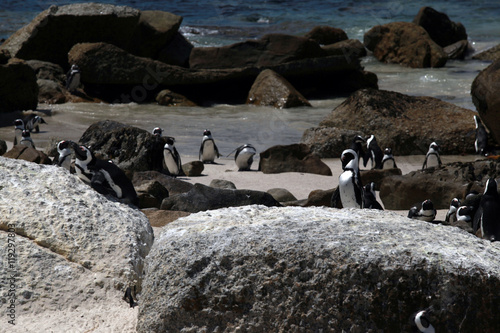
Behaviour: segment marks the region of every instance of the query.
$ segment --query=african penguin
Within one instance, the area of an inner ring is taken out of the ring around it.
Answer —
[[[451,201],[449,209],[446,215],[445,220],[447,222],[456,222],[457,220],[457,216],[456,214],[457,210],[460,206],[460,200],[457,198],[453,198]]]
[[[390,148],[385,148],[384,151],[384,155],[382,159],[382,169],[388,169],[397,168],[397,166],[394,158],[392,153],[392,149]]]
[[[160,136],[161,138],[163,131],[163,129],[159,127],[155,127],[152,132],[153,135]]]
[[[359,164],[359,159],[363,157],[364,165],[368,164],[367,163],[367,156],[364,150],[363,149],[363,143],[366,143],[366,141],[362,136],[358,135],[356,135],[352,140],[350,149],[354,150],[356,152],[358,160],[358,166]]]
[[[469,223],[471,223],[475,210],[473,206],[461,206],[457,208],[456,215],[457,221],[463,221]]]
[[[363,193],[364,189],[361,183],[359,174],[358,159],[357,153],[351,149],[347,149],[342,152],[341,159],[342,167],[344,171],[339,177],[339,183],[338,187],[340,200],[343,208],[363,208],[364,204],[363,200],[364,196]]]
[[[133,292],[131,287],[127,287],[123,297],[122,299],[128,303],[129,303],[130,307],[133,308],[138,305],[138,302],[134,299],[136,294],[136,287],[134,284],[133,290]]]
[[[215,157],[219,158],[220,156],[218,149],[212,136],[210,131],[207,129],[203,131],[203,136],[199,152],[199,159],[204,163],[214,163]]]
[[[79,68],[77,64],[73,64],[67,74],[66,81],[66,89],[71,93],[73,93],[80,85],[81,73]]]
[[[32,139],[29,131],[25,130],[22,133],[22,138],[20,142],[20,144],[29,147],[36,149],[36,148]]]
[[[25,129],[24,123],[22,119],[16,119],[14,122],[15,128],[15,132],[14,145],[20,144],[22,137],[22,133]]]
[[[164,157],[164,162],[167,173],[171,176],[176,177],[183,174],[182,167],[181,159],[179,154],[177,150],[174,145],[175,139],[172,137],[167,137],[166,142],[163,153]]]
[[[421,220],[423,221],[430,222],[434,220],[436,216],[436,211],[431,200],[427,199],[420,204],[417,204],[410,208],[408,215],[408,218]]]
[[[479,217],[479,225],[482,238],[492,241],[500,240],[500,198],[498,192],[496,180],[493,178],[489,178],[486,184],[485,191],[480,202],[480,207],[478,211]]]
[[[75,169],[78,176],[85,182],[89,184],[93,189],[102,194],[107,195],[111,195],[126,203],[139,207],[139,200],[135,190],[131,182],[126,176],[124,172],[115,164],[96,158],[94,154],[86,147],[71,142],[70,144],[75,152]]]
[[[235,162],[238,168],[238,171],[249,171],[253,162],[253,157],[256,153],[257,152],[254,146],[250,144],[247,144],[240,146],[236,149],[235,158]]]
[[[427,168],[434,167],[441,167],[442,163],[439,155],[439,151],[440,147],[439,146],[436,142],[432,142],[429,147],[429,149],[426,155],[422,169],[423,171]]]
[[[487,134],[486,130],[480,119],[477,115],[474,115],[474,119],[476,128],[475,137],[475,150],[477,154],[485,155],[487,151],[487,140],[488,142]]]
[[[418,328],[419,332],[426,333],[435,333],[435,329],[434,328],[430,322],[428,315],[429,315],[429,310],[422,310],[415,314],[414,318],[413,319],[413,324]]]
[[[371,160],[371,163],[372,169],[382,169],[382,162],[384,155],[381,149],[378,144],[376,139],[374,135],[372,135],[366,140],[367,148],[367,159],[364,160],[364,166],[366,167],[368,160]]]
[[[59,154],[57,162],[57,166],[62,167],[68,170],[72,169],[71,168],[71,141],[63,141],[65,140],[61,141],[57,144],[57,150]]]
[[[43,118],[39,116],[34,114],[30,114],[24,119],[25,129],[31,132],[35,131],[37,134],[40,131],[39,126],[41,124],[47,124]]]
[[[364,186],[364,208],[370,209],[374,209],[383,210],[383,208],[380,203],[376,200],[376,196],[374,188],[374,182],[371,182],[371,183]]]

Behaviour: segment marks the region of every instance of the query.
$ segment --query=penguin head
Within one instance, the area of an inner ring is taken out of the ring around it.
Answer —
[[[384,154],[388,155],[392,155],[392,149],[387,147],[387,148],[384,149]]]
[[[472,216],[474,212],[474,207],[472,206],[461,206],[457,208],[456,217],[457,215],[457,220],[461,221],[470,222],[472,218]]]
[[[64,141],[60,141],[57,145],[57,149],[59,153],[60,152],[66,149],[67,149],[71,148],[71,144],[70,146],[71,141],[62,140]]]
[[[203,133],[204,136],[211,136],[211,131],[207,129],[205,129]]]
[[[172,137],[167,137],[166,142],[164,146],[164,150],[168,150],[173,153],[174,151],[174,147],[175,139]]]
[[[24,128],[24,123],[22,119],[16,119],[14,122],[15,127],[18,128]]]
[[[356,144],[365,143],[366,141],[362,136],[358,135],[356,135],[353,139],[352,143]]]
[[[435,142],[432,142],[429,147],[429,150],[433,150],[437,152],[440,150],[440,146]]]
[[[34,117],[34,121],[33,121],[34,123],[47,124],[43,118],[37,115],[37,116]]]
[[[434,328],[430,322],[429,316],[432,312],[432,308],[428,308],[430,309],[423,310],[416,313],[413,319],[414,324],[420,332],[429,333],[434,333],[435,329]]]
[[[152,134],[157,136],[161,136],[163,132],[163,129],[159,127],[155,127],[152,132]]]
[[[71,67],[71,70],[74,71],[79,71],[79,66],[75,64],[74,63]]]
[[[426,211],[428,210],[432,210],[434,209],[432,201],[429,199],[428,199],[423,202],[422,203],[422,210]]]
[[[451,200],[450,207],[453,207],[458,208],[460,205],[460,200],[458,198],[454,198]]]
[[[29,131],[25,130],[23,130],[22,135],[23,138],[30,138],[31,136]]]
[[[71,141],[71,145],[75,153],[75,155],[76,159],[86,164],[90,163],[91,161],[95,159],[94,155],[93,154],[87,147],[79,145]]]
[[[343,170],[350,169],[357,171],[358,169],[358,156],[356,152],[352,149],[347,149],[342,152],[341,158],[342,168]]]
[[[496,196],[498,195],[497,188],[497,183],[495,179],[494,178],[490,178],[487,182],[485,187],[485,191],[484,194],[492,195]]]

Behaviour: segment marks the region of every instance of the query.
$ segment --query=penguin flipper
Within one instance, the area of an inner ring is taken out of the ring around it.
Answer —
[[[214,141],[214,147],[216,154],[217,158],[220,158],[220,154],[218,148],[215,143]]]
[[[340,196],[340,192],[339,187],[337,187],[332,196],[331,201],[331,207],[336,208],[342,208],[342,206]]]
[[[91,184],[90,182],[91,187],[99,193],[104,195],[108,195],[111,194],[115,195],[115,192],[107,186],[106,186],[108,183],[103,173],[99,171],[96,172],[95,171],[91,179]]]

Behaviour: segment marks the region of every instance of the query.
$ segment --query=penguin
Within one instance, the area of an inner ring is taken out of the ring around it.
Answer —
[[[418,312],[414,315],[413,319],[413,323],[416,327],[418,330],[418,332],[427,333],[435,333],[435,330],[431,323],[430,324],[429,315],[430,309],[426,309]]]
[[[358,157],[356,152],[352,149],[347,149],[342,152],[341,159],[342,167],[344,171],[339,177],[338,195],[343,208],[364,208],[364,190],[359,176]]]
[[[30,114],[23,120],[25,125],[25,129],[31,132],[35,131],[37,133],[41,132],[40,131],[39,126],[41,124],[47,124],[43,118],[39,116],[34,114]]]
[[[20,144],[20,143],[22,139],[22,133],[25,129],[24,123],[22,119],[16,119],[14,122],[15,128],[15,132],[14,145]]]
[[[129,303],[130,307],[133,308],[138,305],[138,302],[134,299],[134,295],[136,295],[136,286],[134,285],[133,293],[131,287],[127,287],[124,295],[122,299],[128,303]]]
[[[486,184],[485,191],[480,202],[480,207],[477,213],[478,215],[481,238],[493,241],[500,240],[500,198],[498,192],[496,180],[493,178],[489,178]]]
[[[392,153],[392,149],[390,148],[385,148],[384,151],[384,155],[382,159],[382,169],[388,169],[397,168],[397,166],[394,158]]]
[[[66,76],[66,89],[71,93],[73,93],[80,85],[81,73],[79,68],[77,64],[73,64],[68,72]]]
[[[68,170],[72,169],[71,168],[71,141],[63,141],[65,140],[61,141],[57,144],[57,150],[59,154],[57,162],[57,166],[62,167]]]
[[[181,159],[179,154],[177,150],[174,145],[175,139],[172,137],[167,137],[163,152],[164,156],[164,162],[166,169],[167,173],[171,176],[176,177],[183,174],[182,167]]]
[[[477,115],[474,115],[474,119],[476,128],[475,137],[475,150],[477,154],[486,155],[487,153],[487,140],[488,142],[487,134],[486,130],[480,119]]]
[[[422,169],[423,171],[427,168],[434,167],[441,167],[442,163],[439,155],[439,151],[440,147],[439,146],[436,142],[432,142],[429,147],[429,149],[426,155]]]
[[[354,150],[356,153],[358,157],[358,166],[359,164],[359,159],[363,157],[364,165],[368,164],[367,163],[367,157],[365,152],[364,152],[362,144],[367,142],[366,141],[362,136],[358,135],[356,135],[352,140],[350,149]]]
[[[20,142],[21,145],[24,145],[31,148],[36,149],[35,145],[32,139],[29,131],[25,130],[22,133],[22,138]]]
[[[235,157],[235,162],[238,168],[238,171],[249,171],[253,162],[253,157],[256,153],[257,152],[254,146],[250,144],[240,145],[236,150]]]
[[[214,163],[215,157],[219,158],[220,156],[218,149],[213,138],[211,134],[211,130],[205,129],[203,133],[202,143],[201,144],[199,152],[199,159],[204,163]]]
[[[451,201],[449,209],[446,215],[445,220],[447,222],[456,222],[457,220],[457,214],[456,216],[457,210],[461,204],[459,199],[457,198],[453,198]]]
[[[417,204],[410,208],[408,215],[408,218],[422,220],[422,221],[431,222],[435,219],[437,213],[435,209],[431,200],[427,199],[420,204]]]
[[[85,146],[81,146],[73,142],[69,142],[75,153],[75,169],[78,176],[85,182],[89,184],[96,191],[104,195],[111,195],[119,199],[123,202],[139,207],[139,200],[136,192],[131,182],[126,176],[124,172],[115,164],[96,158],[94,154]]]
[[[475,211],[473,206],[461,206],[457,208],[456,215],[457,221],[461,221],[469,223],[471,223]]]
[[[364,208],[371,209],[373,209],[384,210],[380,203],[376,200],[376,196],[374,188],[374,182],[371,182],[371,183],[364,186]]]
[[[369,160],[371,160],[371,163],[372,169],[382,169],[382,162],[384,155],[381,149],[378,144],[376,139],[374,135],[372,135],[366,140],[367,148],[367,158],[363,160],[365,168],[368,161]]]
[[[159,127],[155,127],[152,132],[153,135],[161,137],[163,132],[163,129]]]

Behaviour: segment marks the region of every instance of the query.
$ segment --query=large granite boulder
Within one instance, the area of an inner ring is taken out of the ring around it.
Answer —
[[[12,56],[28,60],[35,59],[52,62],[68,68],[68,52],[74,44],[85,42],[107,42],[141,56],[155,57],[173,37],[182,21],[181,17],[169,13],[156,11],[140,11],[130,7],[96,3],[83,3],[60,6],[52,6],[38,15],[32,22],[15,33],[0,46],[0,50],[5,49],[9,51]]]
[[[140,293],[143,276],[144,260],[153,243],[153,231],[144,213],[118,202],[108,200],[63,168],[42,165],[0,157],[0,216],[0,252],[4,255],[0,272],[0,281],[11,281],[15,295],[7,288],[0,289],[0,310],[5,315],[13,300],[15,304],[16,326],[8,325],[6,315],[1,327],[12,332],[31,331],[48,331],[61,324],[61,320],[68,320],[68,312],[79,314],[71,319],[84,317],[91,322],[92,312],[111,300],[113,304],[128,309],[128,304],[121,300],[127,286],[135,286]],[[84,323],[85,329],[92,329]]]
[[[450,20],[448,16],[444,13],[437,11],[431,7],[422,7],[412,22],[424,28],[435,43],[442,47],[445,47],[459,41],[466,40],[468,38],[465,27],[460,23],[456,23]]]
[[[357,39],[350,39],[346,40],[340,41],[333,44],[322,46],[322,49],[329,55],[341,55],[351,59],[353,56],[358,58],[366,56],[367,52],[365,46]]]
[[[337,131],[332,130],[330,139],[325,137],[329,132],[324,127],[339,128],[376,136],[380,148],[391,147],[395,155],[415,155],[426,154],[430,143],[436,140],[440,145],[442,154],[451,154],[474,153],[475,127],[473,117],[475,112],[432,97],[416,97],[388,91],[369,89],[362,89],[352,94],[328,116],[320,122],[319,134],[316,129],[310,129],[303,140],[312,146],[313,151],[322,151],[322,157],[339,157],[342,150],[335,151],[314,144],[308,137],[317,137],[331,147],[340,147],[340,144],[331,143],[339,140],[343,142],[347,139],[337,137]],[[350,140],[348,145],[343,145],[344,149],[350,147]],[[330,151],[335,155],[326,155]]]
[[[52,160],[43,152],[33,148],[19,144],[14,146],[8,151],[3,154],[4,157],[14,159],[19,159],[39,164],[52,164]]]
[[[305,144],[293,144],[289,145],[277,145],[269,148],[263,152],[260,153],[259,170],[267,174],[289,172],[310,173],[328,176],[332,175],[330,168],[315,154],[311,151],[310,147]]]
[[[84,132],[79,141],[79,143],[88,147],[100,158],[113,160],[115,164],[125,171],[139,171],[156,170],[161,171],[163,168],[163,148],[166,142],[164,138],[152,135],[150,132],[136,127],[109,120],[95,122]]]
[[[138,172],[134,172],[132,180],[134,187],[140,187],[151,182],[151,181],[160,183],[163,187],[167,189],[169,195],[175,195],[185,193],[190,191],[194,186],[193,184],[167,175],[158,171],[142,171]]]
[[[304,36],[304,37],[312,40],[322,45],[327,45],[336,43],[342,41],[349,39],[347,35],[342,29],[328,26],[316,26]]]
[[[408,332],[412,330],[410,318],[414,313],[430,306],[435,308],[429,319],[437,332],[495,332],[500,325],[500,310],[499,295],[493,291],[500,289],[500,246],[478,238],[458,228],[411,220],[396,213],[371,210],[291,207],[273,208],[250,206],[192,214],[164,227],[147,259],[146,276],[136,332],[195,331],[220,332],[330,332]]]
[[[27,110],[35,110],[38,104],[38,96],[39,88],[38,88],[36,75],[33,69],[23,61],[17,58],[13,58],[8,61],[8,63],[0,66],[0,112],[7,112]]]
[[[311,106],[308,100],[299,92],[283,77],[277,73],[269,69],[267,69],[260,73],[257,77],[249,92],[247,99],[246,104],[265,106],[270,106],[281,109],[303,106]]]
[[[353,138],[359,135],[363,137],[367,137],[366,133],[364,133],[356,129],[347,129],[336,127],[321,126],[310,128],[305,130],[300,141],[309,146],[311,150],[321,158],[325,158],[340,157],[343,151],[351,146]]]
[[[274,199],[269,193],[251,190],[236,190],[216,188],[197,183],[190,191],[182,194],[172,195],[164,199],[161,205],[160,209],[165,210],[183,211],[192,213],[228,207],[233,207],[251,205],[280,206],[279,202]]]
[[[476,60],[490,61],[493,62],[500,60],[500,44],[493,47],[474,55],[472,58]]]
[[[394,22],[376,26],[364,34],[364,44],[368,50],[372,51],[374,56],[380,61],[387,63],[396,63],[410,67],[416,68],[441,67],[445,65],[447,60],[447,56],[439,45],[434,42],[424,28],[413,23],[405,22]]]
[[[499,119],[500,115],[500,60],[497,60],[479,73],[474,80],[471,86],[471,90],[472,100],[476,108],[483,123],[488,129],[491,136],[497,143],[500,143],[500,123]]]

